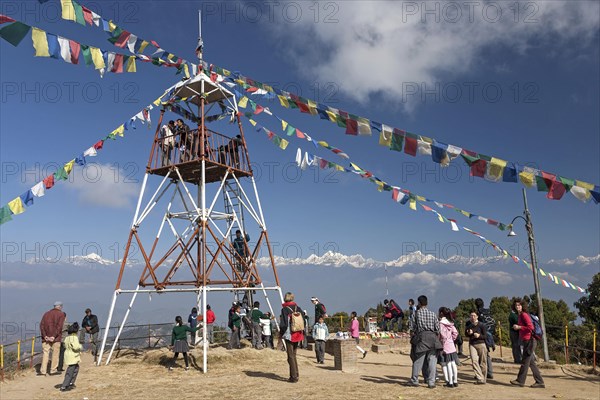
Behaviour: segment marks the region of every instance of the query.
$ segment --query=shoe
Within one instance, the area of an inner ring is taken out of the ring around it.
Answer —
[[[493,379],[493,375],[487,375],[487,379]]]
[[[62,392],[68,391],[69,390],[65,387],[60,387],[60,389],[58,389]]]
[[[48,375],[45,373],[37,373],[36,376],[40,377],[44,377]]]
[[[185,369],[185,371],[189,371],[189,367],[186,366]]]
[[[169,372],[170,371],[173,371],[173,367],[168,367]]]
[[[454,388],[458,387],[458,383],[456,381],[453,385],[453,387],[456,387]]]
[[[76,389],[76,385],[75,384],[71,384],[68,386],[69,390],[71,390]]]
[[[474,383],[477,385],[483,385],[487,383],[483,381],[479,381],[479,380]]]
[[[451,383],[447,383],[443,385],[443,387],[454,388],[454,385]]]
[[[300,380],[298,378],[294,378],[290,377],[287,381],[287,382],[292,383],[296,383]]]
[[[64,369],[59,369],[61,368],[57,369],[57,372],[64,372]]]
[[[545,388],[545,384],[543,383],[535,383],[531,385],[530,388]]]
[[[434,385],[428,385],[428,389],[434,389],[437,387]]]
[[[362,358],[364,359],[366,356],[368,352],[366,350],[363,354]]]
[[[509,382],[513,385],[520,386],[520,387],[524,387],[525,386],[522,382],[521,384],[518,380],[512,380]]]
[[[62,372],[58,371],[50,373],[47,375],[53,376],[57,376],[62,374]]]
[[[410,387],[419,387],[419,384],[417,383],[411,382],[413,381],[408,381],[403,384],[403,386]]]

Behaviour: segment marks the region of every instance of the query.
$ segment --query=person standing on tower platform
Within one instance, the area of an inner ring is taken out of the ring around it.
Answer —
[[[184,123],[182,119],[177,119],[176,124],[176,129],[175,134],[179,139],[179,145],[181,162],[185,162],[191,160],[192,148],[192,143],[190,131],[188,125]]]
[[[250,237],[246,232],[243,238],[240,230],[236,230],[236,237],[233,241],[233,246],[237,254],[236,257],[237,265],[239,272],[243,271],[243,266],[246,262],[248,257],[247,243],[250,241]]]

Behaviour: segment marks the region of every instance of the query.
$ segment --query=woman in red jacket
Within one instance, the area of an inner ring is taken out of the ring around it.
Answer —
[[[517,311],[518,315],[518,323],[513,325],[513,329],[519,332],[519,339],[523,346],[523,352],[521,366],[516,380],[511,380],[511,384],[524,387],[529,368],[531,368],[535,383],[529,387],[536,388],[545,388],[544,382],[536,363],[535,356],[536,341],[532,333],[534,328],[530,315],[527,312],[527,308],[526,304],[522,303],[521,299],[515,299],[513,302],[513,309]]]

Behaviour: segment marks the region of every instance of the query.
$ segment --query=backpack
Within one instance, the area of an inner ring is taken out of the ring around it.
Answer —
[[[392,314],[392,316],[395,316],[400,319],[404,319],[404,314],[402,310],[403,309],[400,309],[394,300],[390,300],[389,305],[390,303],[390,310]]]
[[[543,330],[542,330],[538,316],[530,314],[529,315],[531,320],[534,328],[532,332],[534,339],[539,340],[542,338],[543,334]]]
[[[297,332],[304,331],[305,327],[304,321],[304,317],[300,311],[296,308],[296,311],[294,311],[289,307],[288,307],[292,312],[290,315],[290,332],[294,333]]]
[[[483,323],[487,330],[489,332],[493,334],[495,331],[496,323],[495,319],[491,316],[489,309],[482,308],[481,310],[480,308],[480,313],[479,320]]]

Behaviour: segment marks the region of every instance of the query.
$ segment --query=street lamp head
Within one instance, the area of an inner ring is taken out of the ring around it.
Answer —
[[[515,231],[511,229],[507,236],[510,237],[516,236],[518,235],[514,232]]]

